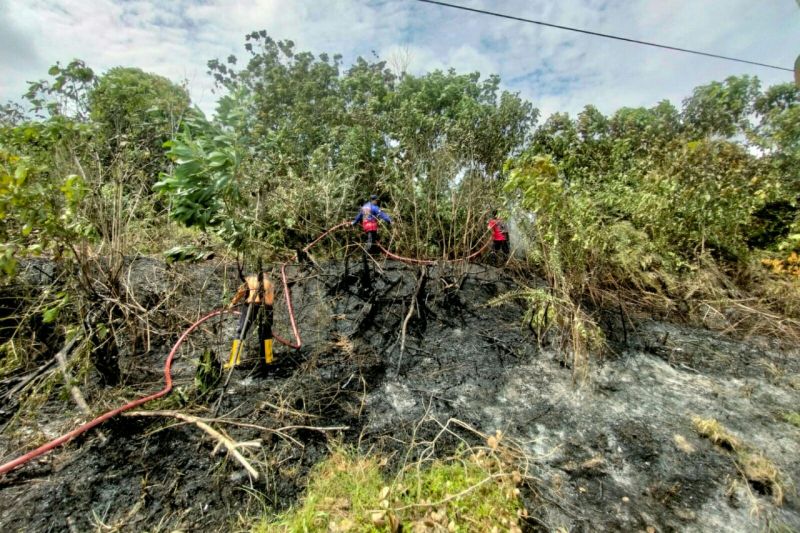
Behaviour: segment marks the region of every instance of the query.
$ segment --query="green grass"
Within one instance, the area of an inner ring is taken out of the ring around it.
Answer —
[[[11,374],[23,366],[26,359],[23,349],[22,343],[17,343],[13,338],[0,345],[0,378],[3,378]]]
[[[800,412],[787,412],[783,414],[783,419],[790,424],[800,428]]]
[[[256,533],[325,531],[378,532],[395,530],[402,525],[402,531],[423,530],[460,531],[491,531],[493,527],[501,531],[520,531],[517,518],[524,512],[516,485],[521,479],[518,473],[502,471],[503,464],[493,455],[464,453],[448,460],[438,460],[419,468],[414,464],[389,481],[382,471],[377,457],[365,457],[339,450],[335,452],[311,472],[305,497],[298,506],[277,517],[263,517],[252,530]]]

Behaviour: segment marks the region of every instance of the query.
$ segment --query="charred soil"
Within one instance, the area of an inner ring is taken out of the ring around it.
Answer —
[[[738,341],[709,330],[650,320],[612,317],[605,322],[614,353],[592,364],[591,380],[577,385],[562,353],[520,323],[524,310],[519,304],[487,305],[495,297],[517,287],[505,271],[478,263],[417,267],[370,257],[367,281],[361,258],[313,267],[296,265],[288,270],[303,346],[299,351],[276,347],[276,365],[261,367],[254,338],[226,388],[220,365],[227,357],[236,317],[213,319],[181,348],[173,368],[176,389],[170,396],[144,408],[191,413],[246,447],[246,456],[260,474],[256,480],[224,451],[212,455],[216,442],[194,425],[169,417],[123,416],[0,478],[0,524],[3,530],[61,531],[112,528],[124,530],[228,530],[247,527],[249,517],[286,509],[301,499],[310,469],[329,454],[332,445],[348,445],[387,457],[386,470],[396,469],[411,440],[431,438],[449,418],[459,420],[489,435],[500,431],[522,443],[535,465],[536,478],[521,493],[530,516],[528,530],[701,530],[740,531],[779,527],[800,530],[800,506],[793,488],[800,476],[800,429],[784,418],[800,406],[800,352],[763,337]],[[161,388],[161,369],[167,353],[182,329],[201,314],[225,303],[238,283],[234,267],[220,263],[172,266],[142,257],[128,264],[129,293],[145,307],[163,309],[152,316],[149,337],[117,343],[121,383],[112,386],[90,371],[79,386],[96,413]],[[87,419],[57,385],[30,417],[16,416],[15,385],[30,368],[7,377],[2,384],[0,455],[4,462]],[[733,453],[696,433],[691,417],[713,418],[776,465],[787,490],[782,505],[775,504],[771,488],[746,479]],[[0,300],[0,321],[9,322],[22,301],[10,292]],[[276,302],[276,331],[288,337],[286,305]],[[45,342],[51,350],[37,361],[44,365],[64,340],[52,336]],[[440,439],[440,453],[450,453],[460,439]],[[31,290],[47,281],[30,273]],[[466,432],[460,438],[469,441],[478,437]]]

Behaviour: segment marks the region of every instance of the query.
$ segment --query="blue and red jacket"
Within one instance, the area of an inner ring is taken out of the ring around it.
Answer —
[[[352,224],[354,225],[360,222],[365,232],[372,232],[378,230],[378,218],[390,224],[392,223],[391,218],[376,205],[371,202],[368,202],[360,208],[359,214],[355,218]]]

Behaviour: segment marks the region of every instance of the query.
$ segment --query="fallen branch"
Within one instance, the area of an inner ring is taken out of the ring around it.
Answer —
[[[12,383],[15,379],[19,381],[0,397],[0,399],[9,400],[14,396],[21,392],[32,382],[41,376],[51,371],[51,367],[56,363],[55,359],[48,361],[37,369],[22,377],[3,380],[0,384]]]
[[[258,409],[261,410],[267,407],[274,409],[280,413],[288,413],[288,414],[304,418],[319,418],[319,416],[304,412],[295,410],[285,407],[276,405],[271,403],[267,401],[263,401],[259,406]]]
[[[294,425],[290,426],[285,426],[273,431],[277,432],[281,432],[289,430],[302,429],[313,431],[323,432],[338,431],[343,431],[351,428],[348,426],[334,426],[322,427],[299,425]]]
[[[75,385],[71,385],[72,377],[68,369],[67,364],[66,356],[80,339],[77,335],[72,339],[54,355],[63,376],[66,385],[69,389],[72,397],[76,404],[83,413],[87,415],[91,414],[90,410],[86,401],[79,388]]]
[[[74,402],[83,413],[88,416],[92,415],[91,411],[81,391],[76,385],[72,384],[72,377],[68,369],[66,356],[70,353],[75,345],[79,340],[81,336],[77,335],[55,354],[55,359],[57,362],[66,386],[69,390]],[[107,438],[101,430],[98,430],[98,436],[103,443],[107,442]]]
[[[125,414],[125,416],[138,417],[169,417],[178,419],[195,425],[212,437],[217,440],[217,444],[212,452],[213,456],[221,447],[225,447],[230,455],[242,465],[254,479],[258,480],[259,474],[255,469],[238,450],[238,448],[257,448],[261,446],[260,440],[243,442],[237,442],[218,431],[213,428],[201,418],[176,411],[133,411]]]
[[[399,375],[403,355],[405,350],[405,342],[408,323],[413,315],[416,305],[418,295],[424,280],[427,274],[427,267],[423,265],[420,272],[414,292],[411,298],[408,312],[403,322],[400,340],[400,352],[398,360],[397,371]]]
[[[291,430],[302,429],[314,431],[318,431],[323,433],[333,431],[343,431],[351,428],[348,426],[334,426],[324,427],[300,425],[292,425],[274,429],[254,424],[247,423],[224,419],[215,419],[197,418],[201,421],[206,422],[216,421],[220,423],[234,425],[240,427],[245,427],[259,430],[273,434],[301,448],[305,447],[301,442],[285,433],[286,431]]]

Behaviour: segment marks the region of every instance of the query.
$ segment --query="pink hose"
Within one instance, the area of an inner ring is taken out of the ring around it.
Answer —
[[[164,368],[165,385],[163,389],[153,394],[128,403],[108,412],[49,442],[7,463],[0,466],[0,475],[5,474],[23,464],[46,453],[123,412],[139,406],[168,394],[172,389],[171,367],[175,354],[188,335],[204,322],[211,318],[230,311],[229,309],[218,309],[204,316],[190,326],[180,337],[171,350],[166,360]]]
[[[165,363],[164,369],[165,385],[163,389],[151,395],[135,400],[113,410],[107,412],[69,432],[7,463],[0,466],[0,475],[5,474],[35,458],[40,456],[67,442],[123,412],[142,405],[150,401],[164,396],[172,390],[171,366],[176,353],[189,334],[209,319],[227,312],[236,312],[230,309],[218,309],[202,317],[185,330],[170,351]],[[295,342],[293,343],[273,333],[275,339],[287,346],[294,349],[299,349],[303,344],[296,323],[286,272],[286,264],[282,264],[281,269],[281,275],[289,318]],[[383,253],[389,257],[402,262],[431,265],[436,264],[437,261],[408,258],[391,253],[382,246],[378,244]],[[329,229],[304,248],[305,252],[331,232],[344,226],[350,222],[344,222]],[[481,253],[489,244],[488,239],[484,246],[466,258],[443,261],[447,262],[468,261]]]
[[[324,232],[318,237],[313,241],[303,248],[303,252],[307,252],[322,239],[332,232],[351,223],[349,221],[345,221],[341,223],[332,227]]]
[[[298,349],[302,346],[302,342],[298,330],[295,319],[291,296],[285,270],[286,264],[281,265],[281,275],[289,318],[292,329],[296,342],[293,344],[273,332],[274,338],[283,344],[294,349]]]
[[[470,260],[481,254],[484,251],[491,241],[487,240],[483,246],[475,252],[466,257],[454,259],[438,261],[432,260],[410,258],[408,257],[400,256],[391,252],[378,243],[377,246],[387,257],[406,263],[415,264],[434,265],[438,263],[451,263],[464,261],[465,262]]]

